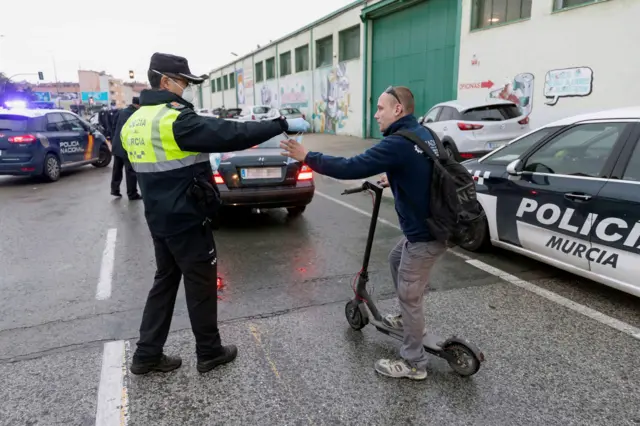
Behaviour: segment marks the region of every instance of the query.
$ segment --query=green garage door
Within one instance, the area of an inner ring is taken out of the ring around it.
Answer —
[[[415,97],[415,111],[416,117],[423,115],[430,107],[439,102],[451,100],[456,96],[457,67],[456,46],[458,38],[457,14],[458,0],[429,0],[372,21],[373,29],[372,43],[371,119],[370,136],[379,139],[381,134],[373,116],[376,112],[377,98],[390,85],[410,87]]]

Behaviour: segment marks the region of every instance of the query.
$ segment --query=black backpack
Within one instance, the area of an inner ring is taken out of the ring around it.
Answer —
[[[434,164],[430,195],[430,215],[425,220],[432,235],[439,241],[449,246],[455,246],[473,240],[477,234],[478,228],[484,219],[484,213],[476,195],[475,182],[472,176],[464,166],[455,160],[449,157],[436,133],[427,128],[433,136],[438,152],[438,157],[425,141],[410,131],[403,130],[393,133],[409,140],[422,150],[423,154],[431,158]]]

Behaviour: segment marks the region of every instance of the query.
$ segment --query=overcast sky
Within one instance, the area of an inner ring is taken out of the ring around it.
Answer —
[[[200,75],[233,60],[232,51],[242,56],[258,45],[263,46],[308,24],[352,2],[352,0],[246,0],[242,2],[214,0],[167,1],[163,0],[108,0],[104,1],[70,0],[6,0],[1,5],[0,36],[0,71],[9,74],[44,72],[45,81],[54,81],[54,60],[58,81],[78,81],[77,72],[79,68],[107,72],[118,78],[128,80],[128,71],[134,69],[136,80],[145,81],[150,57],[156,51],[176,54],[187,57],[193,73]],[[36,83],[37,76],[16,77]]]

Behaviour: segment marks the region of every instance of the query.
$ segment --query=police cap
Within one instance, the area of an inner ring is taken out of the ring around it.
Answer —
[[[152,55],[149,68],[163,74],[173,75],[182,77],[193,83],[198,84],[202,83],[205,79],[192,74],[189,67],[188,62],[186,58],[170,54],[156,52]]]

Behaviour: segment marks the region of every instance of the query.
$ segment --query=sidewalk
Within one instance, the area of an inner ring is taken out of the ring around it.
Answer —
[[[349,157],[357,155],[365,151],[380,141],[376,139],[366,139],[350,136],[335,135],[320,133],[309,133],[304,135],[302,144],[309,150],[320,152],[335,156]],[[382,194],[387,198],[393,199],[392,191],[386,189]],[[353,180],[337,180],[343,183],[351,185],[356,181]]]

